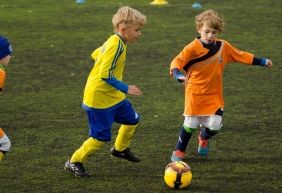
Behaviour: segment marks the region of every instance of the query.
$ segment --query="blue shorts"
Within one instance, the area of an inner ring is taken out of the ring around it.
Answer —
[[[89,135],[94,138],[101,141],[110,141],[111,139],[111,129],[112,125],[114,122],[126,125],[134,125],[138,124],[139,120],[139,116],[134,110],[130,102],[126,99],[115,105],[109,108],[104,109],[100,109],[90,108],[84,105],[81,106],[86,110],[86,112],[88,117],[89,127],[90,130]]]

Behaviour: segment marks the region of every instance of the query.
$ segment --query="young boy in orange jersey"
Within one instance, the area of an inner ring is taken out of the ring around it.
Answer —
[[[9,42],[5,37],[1,36],[0,37],[0,94],[1,94],[4,87],[6,76],[5,66],[8,65],[9,62],[11,57],[12,50],[11,46]],[[4,159],[4,154],[10,150],[11,144],[11,143],[9,139],[1,127],[0,128],[0,161]]]
[[[146,16],[134,9],[127,6],[122,6],[114,15],[112,19],[115,34],[111,35],[103,45],[95,50],[91,55],[95,63],[88,77],[84,92],[83,102],[82,106],[87,113],[89,125],[89,138],[74,152],[69,160],[65,164],[65,170],[72,172],[74,175],[82,177],[87,176],[91,176],[85,169],[83,165],[89,156],[95,153],[106,142],[111,141],[111,127],[114,122],[121,124],[115,143],[111,151],[111,155],[116,157],[125,159],[132,162],[139,162],[140,160],[129,148],[134,132],[139,122],[139,115],[136,113],[131,104],[126,98],[126,94],[134,95],[138,96],[142,94],[141,90],[135,85],[128,85],[123,82],[123,72],[125,64],[127,48],[127,43],[132,43],[138,40],[141,36],[141,30],[146,22]]]
[[[209,139],[216,134],[221,129],[222,123],[222,118],[224,107],[222,82],[222,78],[225,65],[230,62],[235,62],[252,65],[257,65],[272,68],[272,61],[265,58],[259,58],[250,53],[238,50],[228,42],[217,38],[217,37],[223,29],[223,20],[219,13],[213,10],[207,10],[196,16],[195,19],[196,29],[200,36],[196,38],[183,49],[172,61],[170,67],[170,75],[174,77],[177,81],[185,84],[185,96],[184,123],[181,129],[176,147],[172,154],[171,159],[173,161],[179,161],[184,158],[186,149],[193,132],[201,126],[201,130],[198,136],[198,154],[201,156],[207,156],[209,149]]]

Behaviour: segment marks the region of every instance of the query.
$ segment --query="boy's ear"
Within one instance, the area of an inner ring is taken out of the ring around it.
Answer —
[[[117,31],[118,31],[122,34],[124,34],[126,29],[126,26],[122,23],[120,23],[117,28],[118,28]]]
[[[125,26],[121,26],[120,30],[122,35],[124,35],[126,33],[126,29]]]

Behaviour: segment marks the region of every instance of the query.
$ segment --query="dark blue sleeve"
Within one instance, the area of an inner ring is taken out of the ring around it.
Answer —
[[[114,77],[110,78],[102,78],[103,80],[118,90],[122,91],[123,93],[127,94],[128,90],[128,85],[124,83],[123,82],[118,80]]]
[[[180,80],[177,78],[184,76],[177,68],[173,68],[172,70],[172,74],[175,80],[177,80],[177,81],[182,83],[183,81],[184,80]]]
[[[266,58],[262,58],[254,57],[252,64],[255,65],[265,66],[266,64]]]

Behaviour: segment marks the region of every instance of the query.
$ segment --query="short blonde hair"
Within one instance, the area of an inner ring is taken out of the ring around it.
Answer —
[[[142,14],[138,11],[132,8],[127,6],[122,6],[124,7],[120,7],[117,12],[113,15],[112,22],[115,32],[117,29],[119,24],[124,22],[125,24],[129,24],[136,23],[142,26],[146,23],[146,16]]]
[[[195,17],[196,30],[199,31],[204,24],[206,24],[210,27],[219,31],[220,32],[224,31],[223,30],[224,23],[222,15],[221,15],[217,12],[213,10],[210,9],[203,12]]]

